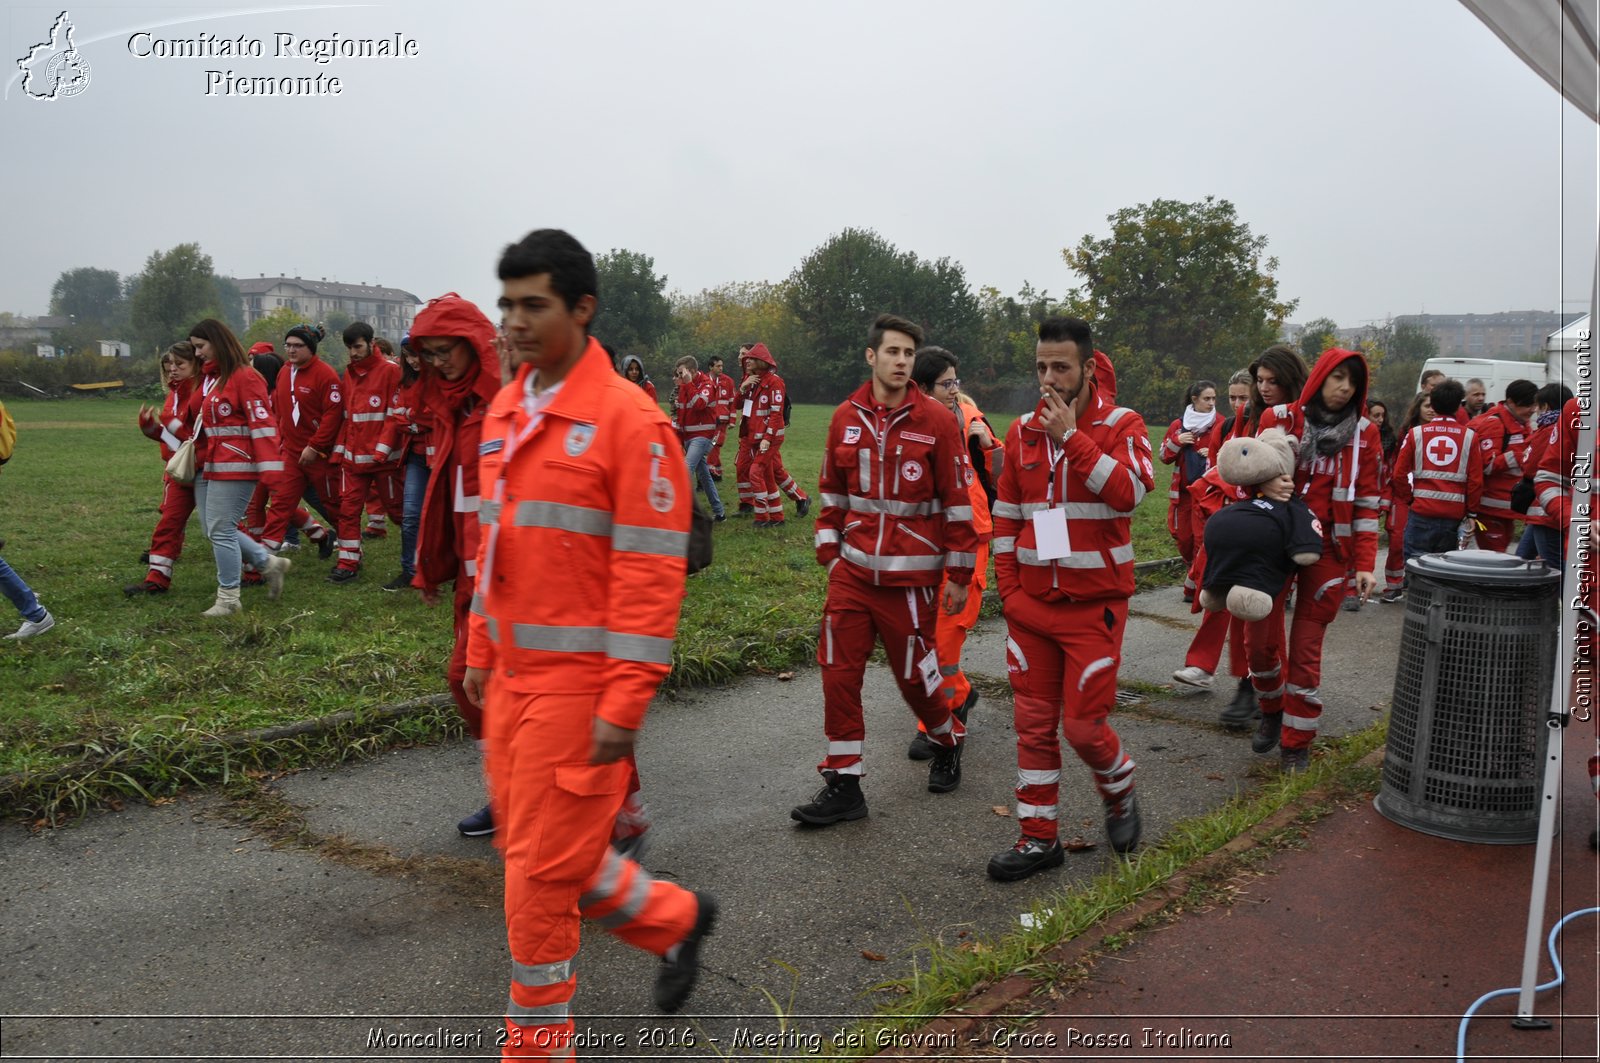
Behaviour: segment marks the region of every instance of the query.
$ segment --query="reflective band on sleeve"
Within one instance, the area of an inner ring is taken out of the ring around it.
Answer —
[[[528,965],[513,961],[512,979],[522,986],[537,987],[558,984],[566,981],[571,977],[573,960],[569,959],[545,964]]]
[[[1104,488],[1110,477],[1119,467],[1118,463],[1108,455],[1101,455],[1093,467],[1085,482],[1088,489],[1098,494]]]
[[[947,522],[970,521],[975,517],[972,505],[950,507],[945,510],[945,518]]]
[[[841,535],[839,531],[834,529],[819,529],[815,533],[814,542],[817,547],[829,544],[837,544],[841,542]]]
[[[508,996],[507,1011],[507,1018],[519,1026],[538,1025],[550,1025],[564,1023],[568,1020],[570,1011],[570,1002],[561,1002],[538,1006],[523,1006]]]
[[[608,632],[605,638],[605,652],[609,658],[645,663],[670,665],[672,657],[673,639],[659,637]]]
[[[478,518],[480,525],[494,525],[498,523],[502,505],[500,501],[490,500],[481,501],[478,512]]]
[[[1118,407],[1114,407],[1106,416],[1101,423],[1109,426],[1114,425],[1130,412],[1129,408]]]
[[[464,571],[467,576],[475,578],[477,574],[477,563],[475,558],[468,558],[463,560],[463,567]]]
[[[1370,508],[1376,508],[1380,506],[1382,500],[1380,496],[1359,496],[1354,499],[1354,505]]]
[[[357,454],[353,454],[347,450],[345,453],[347,458],[351,460],[358,465],[375,463],[377,459],[373,455]]]
[[[977,557],[976,553],[948,552],[945,556],[945,567],[972,568],[976,567]]]
[[[163,429],[160,435],[160,440],[170,448],[168,449],[177,450],[183,443],[168,429]]]
[[[1056,806],[1045,806],[1019,803],[1017,805],[1017,819],[1027,819],[1032,818],[1054,820],[1058,818],[1058,810]]]
[[[944,557],[940,555],[896,556],[877,557],[866,553],[844,542],[841,546],[841,554],[848,560],[872,571],[887,572],[932,571],[945,567]]]
[[[273,437],[277,435],[277,430],[273,427],[267,427],[263,428],[250,429],[250,436],[253,438],[260,438]]]
[[[1012,519],[1022,519],[1023,515],[1022,507],[1015,503],[1003,501],[996,501],[992,508],[992,515],[997,518]]]
[[[1012,536],[996,537],[991,541],[991,549],[994,554],[1009,553],[1014,553],[1016,550],[1016,537]]]
[[[612,532],[612,515],[607,511],[599,509],[546,501],[525,501],[517,504],[512,524],[521,527],[541,527],[597,536],[609,536]]]
[[[551,652],[591,653],[606,652],[607,630],[599,627],[577,627],[537,625],[517,623],[513,625],[512,644],[518,648],[540,650]]]
[[[689,533],[662,529],[624,525],[616,525],[613,530],[613,549],[618,551],[659,555],[678,558],[687,556]]]

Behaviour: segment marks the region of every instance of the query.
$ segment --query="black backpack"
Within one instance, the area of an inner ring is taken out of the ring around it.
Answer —
[[[692,575],[709,567],[713,560],[713,518],[699,503],[698,498],[691,495],[692,510],[687,553],[687,574]]]

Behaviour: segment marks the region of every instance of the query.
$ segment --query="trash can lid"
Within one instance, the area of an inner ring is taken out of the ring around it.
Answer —
[[[1523,560],[1511,554],[1477,549],[1468,549],[1439,554],[1424,554],[1407,561],[1406,567],[1434,579],[1503,586],[1532,586],[1560,581],[1561,575],[1541,562]]]

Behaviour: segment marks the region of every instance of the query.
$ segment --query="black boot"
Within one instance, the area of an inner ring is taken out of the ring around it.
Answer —
[[[1282,727],[1282,711],[1274,713],[1263,713],[1252,738],[1252,750],[1258,754],[1267,754],[1278,746]]]
[[[1219,715],[1219,722],[1226,728],[1240,730],[1248,728],[1258,713],[1258,701],[1251,678],[1245,676],[1239,680],[1237,691],[1232,701]]]
[[[1122,799],[1105,805],[1105,828],[1110,847],[1118,854],[1130,853],[1138,844],[1142,830],[1142,820],[1138,809],[1135,795],[1130,793]]]
[[[908,747],[907,757],[915,761],[925,761],[930,759],[934,756],[935,748],[933,744],[928,738],[925,732],[919,730],[916,734]]]
[[[860,786],[860,776],[826,771],[822,773],[827,783],[810,803],[798,806],[791,810],[791,818],[799,822],[820,826],[866,817],[867,808]]]
[[[1024,835],[1013,847],[991,858],[987,866],[988,876],[999,881],[1015,881],[1045,869],[1062,866],[1064,859],[1064,852],[1058,841],[1053,839],[1048,842]]]
[[[718,905],[712,894],[696,891],[698,908],[696,921],[684,939],[664,957],[653,990],[653,998],[657,1008],[666,1013],[676,1013],[686,1001],[698,978],[699,968],[698,955],[703,939],[712,932],[718,913]]]
[[[959,786],[961,775],[961,759],[963,746],[959,745],[951,747],[935,745],[933,758],[930,767],[927,788],[931,793],[946,793],[954,791]]]

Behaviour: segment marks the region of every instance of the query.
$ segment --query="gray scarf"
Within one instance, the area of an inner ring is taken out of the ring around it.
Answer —
[[[1308,467],[1318,458],[1331,457],[1351,443],[1360,420],[1356,406],[1353,402],[1346,409],[1336,414],[1328,412],[1317,405],[1304,406],[1304,438],[1301,442],[1298,459],[1298,467]]]

